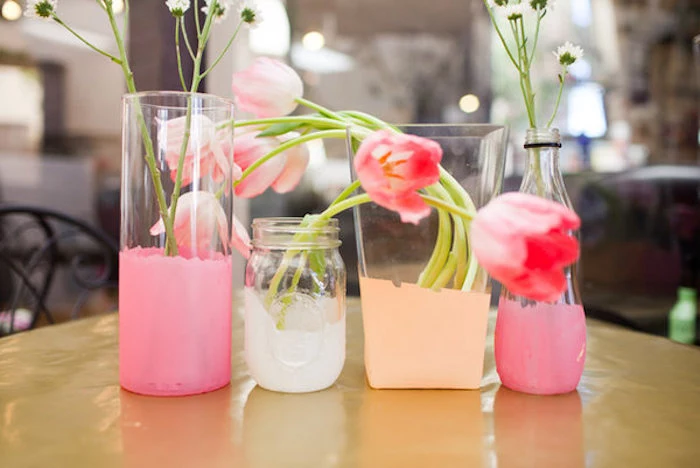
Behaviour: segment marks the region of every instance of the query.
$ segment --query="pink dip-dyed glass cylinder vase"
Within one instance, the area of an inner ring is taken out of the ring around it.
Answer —
[[[495,334],[495,357],[498,374],[504,386],[520,392],[546,395],[567,393],[574,390],[580,381],[584,366],[586,350],[586,323],[576,281],[577,265],[566,269],[567,288],[556,302],[550,303],[533,301],[514,295],[503,287],[499,303]],[[561,145],[559,133],[557,129],[528,129],[525,146],[528,153],[528,165],[520,188],[521,192],[533,194],[573,207],[566,191],[558,162],[558,152]]]
[[[230,382],[231,363],[232,268],[230,247],[232,212],[232,132],[215,129],[233,118],[233,107],[230,101],[202,94],[155,92],[128,95],[124,98],[121,203],[121,238],[119,296],[119,344],[120,384],[124,389],[141,394],[163,396],[178,396],[203,393],[225,386]],[[182,184],[173,228],[174,242],[158,224],[164,204],[170,207],[178,178]],[[184,138],[189,139],[184,156],[180,162]],[[177,176],[179,163],[182,168],[181,177]],[[186,136],[187,121],[191,132]]]

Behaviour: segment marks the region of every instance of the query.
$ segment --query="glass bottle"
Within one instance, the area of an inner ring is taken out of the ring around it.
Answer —
[[[576,280],[577,264],[565,269],[567,287],[558,300],[549,303],[534,301],[513,294],[503,287],[499,303],[495,335],[495,355],[497,370],[503,385],[513,390],[535,394],[558,394],[570,392],[576,388],[583,372],[586,347],[586,322]],[[557,129],[529,129],[526,136],[525,147],[528,157],[528,163],[519,192],[533,194],[573,207],[566,191],[559,165],[559,151],[561,140]]]
[[[695,343],[696,333],[697,300],[695,289],[681,286],[678,290],[678,299],[669,313],[668,322],[668,335],[671,340],[687,344],[691,344]]]
[[[331,386],[339,376],[345,361],[346,325],[346,269],[338,250],[340,245],[338,220],[313,221],[309,218],[261,218],[253,221],[253,251],[246,268],[245,291],[245,358],[252,376],[261,387],[269,390],[293,393],[318,391]]]

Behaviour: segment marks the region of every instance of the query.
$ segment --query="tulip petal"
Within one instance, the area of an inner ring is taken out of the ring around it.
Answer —
[[[479,211],[470,228],[470,239],[472,251],[479,262],[493,278],[501,282],[511,293],[540,301],[552,301],[558,299],[567,286],[563,269],[577,260],[579,253],[579,243],[571,234],[571,229],[578,226],[580,221],[575,213],[561,204],[531,195],[516,193],[509,193],[498,197]]]
[[[244,258],[249,260],[251,248],[252,250],[251,240],[245,227],[235,215],[233,221],[233,225],[234,229],[232,233],[231,242],[232,247],[236,248],[244,257]]]
[[[235,194],[244,198],[252,198],[259,195],[272,185],[274,181],[278,178],[283,171],[285,166],[285,159],[284,155],[278,155],[263,164],[252,172],[235,187]]]
[[[272,189],[279,193],[287,193],[294,189],[300,182],[305,172],[309,162],[309,152],[306,144],[302,144],[285,151],[286,161],[284,168],[282,172],[272,185]]]
[[[251,66],[244,70],[233,74],[233,81],[232,85],[236,103],[241,110],[252,113],[261,118],[277,117],[289,114],[297,107],[296,99],[303,96],[303,82],[294,70],[280,61],[264,57],[260,57],[255,60]]]
[[[442,149],[436,142],[422,137],[400,134],[387,130],[380,130],[372,134],[365,139],[358,150],[354,160],[355,171],[362,186],[373,201],[382,206],[399,213],[403,222],[418,224],[421,219],[429,215],[430,209],[416,191],[435,183],[439,180],[439,163],[442,157]]]
[[[390,196],[387,197],[385,193],[380,192],[374,194],[373,201],[379,205],[390,210],[398,212],[402,222],[418,225],[421,220],[430,215],[431,209],[416,192],[411,192],[400,194],[394,197]]]
[[[179,197],[173,225],[173,229],[178,247],[201,257],[207,254],[211,249],[211,245],[215,232],[224,245],[224,250],[228,249],[228,224],[226,215],[219,201],[214,194],[204,191],[194,191],[183,194]],[[150,228],[151,235],[162,235],[165,231],[164,223],[161,219]]]
[[[517,278],[496,279],[502,282],[512,294],[528,297],[533,300],[550,302],[558,300],[563,292],[566,288],[566,279],[562,270],[544,270],[530,273]]]
[[[549,270],[556,268],[561,268],[576,261],[579,254],[579,245],[576,239],[562,232],[553,232],[545,236],[532,237],[527,240],[527,245],[528,257],[524,264],[527,269]]]

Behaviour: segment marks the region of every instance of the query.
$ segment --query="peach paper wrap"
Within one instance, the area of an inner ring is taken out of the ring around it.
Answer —
[[[391,281],[360,277],[362,311],[365,340],[365,364],[368,381],[373,388],[432,388],[477,389],[481,384],[490,297],[487,293],[469,292],[447,289],[436,291],[405,283],[397,288]]]

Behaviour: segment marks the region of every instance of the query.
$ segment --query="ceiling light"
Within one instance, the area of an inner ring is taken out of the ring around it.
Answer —
[[[312,31],[305,34],[302,39],[302,43],[305,48],[309,50],[315,51],[319,50],[323,48],[325,44],[325,39],[322,33],[316,31]]]
[[[479,109],[480,103],[479,98],[472,94],[467,94],[462,97],[459,101],[459,106],[462,111],[466,113],[472,113]]]
[[[320,74],[329,73],[338,73],[345,72],[353,68],[354,64],[353,58],[340,52],[331,49],[327,47],[313,52],[300,44],[297,43],[292,45],[290,54],[291,60],[295,68]]]
[[[4,3],[0,12],[3,18],[9,21],[15,21],[19,19],[22,15],[22,8],[17,1],[13,0],[8,0],[4,2]]]

